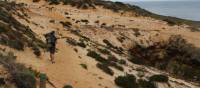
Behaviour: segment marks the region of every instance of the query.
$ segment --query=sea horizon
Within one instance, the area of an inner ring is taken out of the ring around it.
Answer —
[[[184,19],[196,21],[200,21],[200,10],[199,12],[200,5],[200,1],[133,1],[129,2],[124,2],[132,5],[135,5],[147,10],[153,13],[166,16],[170,16],[179,18]]]

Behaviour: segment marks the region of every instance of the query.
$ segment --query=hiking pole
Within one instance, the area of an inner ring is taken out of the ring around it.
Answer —
[[[57,88],[48,78],[47,81],[52,87]]]
[[[46,74],[42,73],[40,75],[40,88],[46,88],[46,83],[49,83],[52,87],[57,88],[52,82],[51,83]]]

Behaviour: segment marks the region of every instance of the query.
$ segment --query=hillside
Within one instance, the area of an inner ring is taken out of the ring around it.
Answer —
[[[196,25],[200,22],[188,21],[176,18],[160,16],[144,10],[136,6],[127,5],[122,3],[99,0],[51,0],[47,1],[33,0],[16,0],[16,2],[0,2],[0,63],[0,85],[4,88],[39,88],[39,74],[46,74],[50,83],[47,83],[47,88],[68,88],[63,86],[71,85],[74,88],[155,88],[200,88],[200,37],[199,26]],[[56,33],[57,38],[58,36],[57,48],[55,56],[55,64],[51,63],[45,40],[44,34],[54,30]]]

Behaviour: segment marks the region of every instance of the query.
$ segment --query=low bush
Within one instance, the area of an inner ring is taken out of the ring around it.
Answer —
[[[104,39],[103,41],[108,47],[113,48],[117,48],[115,46],[111,44],[108,40]]]
[[[149,80],[152,82],[163,82],[167,83],[169,79],[168,76],[162,75],[154,75],[150,77],[149,76]]]
[[[83,42],[78,42],[77,45],[83,48],[86,48],[87,47],[85,43]]]
[[[43,41],[37,38],[35,34],[30,28],[29,26],[26,26],[22,24],[15,19],[10,12],[11,11],[16,11],[16,8],[22,9],[25,4],[23,4],[7,3],[1,2],[0,5],[0,20],[3,22],[0,22],[0,44],[10,47],[17,50],[24,50],[25,47],[28,47],[33,49],[34,45],[44,49],[46,45]],[[22,13],[25,16],[27,16],[23,10]],[[10,26],[8,25],[12,25],[12,27]]]
[[[2,39],[1,38],[0,43],[8,46],[15,49],[20,50],[24,50],[24,46],[25,46],[23,42],[19,40],[12,40]]]
[[[85,23],[89,23],[90,22],[86,19],[81,19],[80,21]]]
[[[81,67],[87,70],[88,69],[86,64],[80,64]]]
[[[114,75],[114,71],[113,73],[112,68],[111,70],[107,64],[105,64],[97,63],[96,66],[104,72],[112,76]]]
[[[109,65],[107,66],[111,66],[118,70],[123,71],[124,71],[124,68],[121,66],[114,62],[110,62],[108,63]]]
[[[118,59],[113,55],[109,55],[107,60],[110,62],[118,62]]]
[[[125,65],[126,63],[126,61],[122,59],[118,60],[118,63],[122,65]]]
[[[56,5],[60,4],[60,0],[48,0],[50,5]]]
[[[55,23],[55,20],[51,20],[48,22],[52,23]]]
[[[147,47],[143,47],[139,45],[136,46],[130,51],[132,56],[132,59],[129,60],[133,62],[133,63],[140,64],[144,64],[146,65],[155,67],[161,70],[163,70],[167,71],[176,76],[180,78],[182,78],[189,81],[199,82],[200,80],[200,74],[199,76],[200,71],[199,69],[200,63],[199,59],[200,55],[200,48],[196,47],[192,44],[188,43],[181,35],[172,35],[167,41],[163,42],[157,43],[154,45]]]
[[[66,22],[68,21],[64,22],[63,21],[59,22],[63,25],[63,27],[67,28],[71,28],[72,24],[71,22]]]
[[[125,39],[125,37],[117,37],[117,40],[121,43],[123,43]]]
[[[33,74],[26,72],[20,72],[12,74],[13,77],[13,81],[17,84],[15,85],[19,88],[36,88],[36,80]]]
[[[15,55],[11,52],[8,53],[4,54],[1,54],[0,52],[0,64],[2,64],[6,69],[7,67],[8,72],[10,73],[13,80],[12,80],[16,85],[19,88],[36,88],[36,81],[34,73],[32,72],[27,68],[24,65],[16,63],[16,56],[13,56]]]
[[[182,24],[178,22],[173,20],[174,19],[164,19],[162,20],[168,23],[168,25],[172,26],[176,25],[180,25]]]
[[[66,41],[68,43],[71,45],[76,46],[77,45],[77,41],[75,39],[71,38],[67,38]]]
[[[114,80],[116,85],[120,86],[122,88],[138,88],[138,84],[136,82],[136,77],[134,75],[128,74],[124,76],[117,76],[119,77],[115,78],[115,80]]]
[[[39,2],[41,0],[33,0],[33,2]]]
[[[94,51],[89,50],[89,53],[88,51],[87,56],[89,56],[102,63],[107,63],[107,60],[104,58],[99,54]]]
[[[149,81],[141,79],[140,80],[139,78],[138,83],[140,87],[141,88],[157,88],[155,84]]]
[[[98,48],[99,52],[103,54],[110,55],[111,54],[110,51],[109,51],[106,49],[102,49]]]

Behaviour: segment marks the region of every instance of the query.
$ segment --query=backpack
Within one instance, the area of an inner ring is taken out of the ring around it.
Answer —
[[[50,34],[46,34],[45,36],[48,47],[52,47],[51,46],[55,45],[55,44],[57,40],[57,37],[56,39],[55,35]]]

